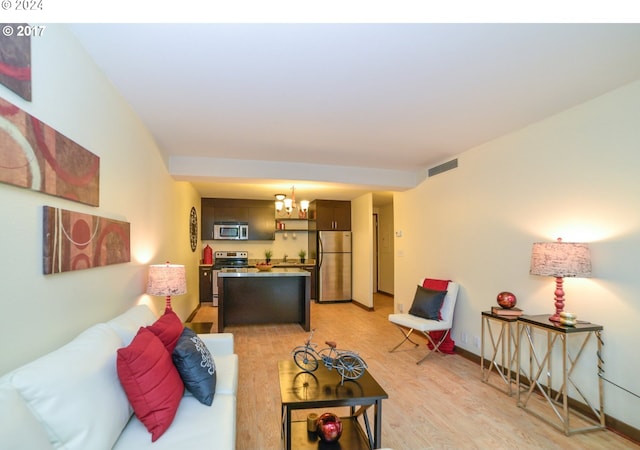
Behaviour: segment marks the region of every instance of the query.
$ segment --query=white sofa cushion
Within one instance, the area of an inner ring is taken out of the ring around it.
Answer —
[[[237,395],[238,377],[238,354],[232,354],[220,356],[212,355],[216,365],[217,380],[216,378],[216,390],[215,388],[216,395],[223,394]]]
[[[33,415],[17,391],[7,383],[0,385],[0,448],[7,450],[20,450],[24,449],[37,450],[53,449],[48,437],[46,430],[40,422]]]
[[[223,449],[235,449],[236,425],[236,400],[235,396],[216,393],[212,405],[208,406],[202,404],[194,396],[185,396],[181,402],[173,422],[164,434],[156,441],[152,443],[148,432],[142,423],[133,415],[131,419],[112,450],[143,450],[148,448],[155,450],[198,449],[202,448]]]
[[[123,346],[128,346],[136,335],[140,327],[152,325],[159,318],[145,305],[138,305],[131,308],[124,313],[110,320],[107,324],[113,328],[120,337],[123,343]]]
[[[214,334],[208,333],[200,333],[198,335],[207,346],[213,356],[224,355],[229,355],[234,353],[234,335],[231,333],[218,333]]]
[[[86,330],[66,345],[14,371],[11,376],[11,381],[35,415],[46,426],[49,437],[55,448],[64,448],[65,450],[110,449],[132,414],[127,398],[120,384],[116,370],[116,351],[122,344],[122,340],[112,328],[105,324],[98,324]]]

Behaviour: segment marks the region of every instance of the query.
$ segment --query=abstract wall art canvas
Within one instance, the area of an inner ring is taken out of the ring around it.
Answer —
[[[22,31],[32,29],[26,24],[0,24],[0,28],[4,31],[0,35],[0,83],[19,95],[26,100],[31,101],[32,97],[31,78],[31,39],[29,34]]]
[[[130,223],[52,207],[44,206],[43,266],[43,274],[49,274],[80,270],[109,265],[130,262]]]
[[[99,182],[100,158],[6,100],[0,99],[0,182],[34,190],[93,206],[99,206]]]

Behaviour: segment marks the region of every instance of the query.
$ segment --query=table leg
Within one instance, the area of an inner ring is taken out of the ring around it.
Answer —
[[[485,317],[481,317],[481,352],[480,356],[481,360],[480,359],[481,379],[486,382],[485,377],[484,357],[485,341],[485,322],[489,320]]]
[[[374,423],[375,421],[374,428],[374,437],[373,448],[376,449],[381,447],[381,439],[382,417],[382,400],[376,400],[374,407]]]
[[[562,397],[563,397],[562,401],[563,413],[564,431],[565,435],[570,436],[570,421],[568,405],[568,385],[569,373],[567,365],[568,354],[567,351],[567,340],[566,336],[562,336],[562,369],[563,373],[562,377],[563,381],[563,385],[561,389]]]
[[[363,418],[365,426],[366,432],[369,441],[369,445],[371,449],[376,448],[374,442],[374,438],[372,437],[371,430],[366,410],[367,409],[363,410]]]
[[[510,397],[512,394],[512,387],[511,372],[512,368],[511,345],[511,326],[509,322],[503,323],[504,334],[502,342],[503,356],[503,370],[505,370],[505,363],[506,365],[506,372],[505,376],[507,384],[507,393]],[[505,338],[506,340],[506,346],[505,343]]]
[[[598,373],[599,401],[599,414],[598,416],[601,428],[605,428],[604,398],[603,384],[604,368],[603,369],[604,362],[602,356],[602,348],[603,344],[602,340],[601,331],[597,331],[595,334],[597,338],[597,355],[598,363],[597,361]]]
[[[291,409],[284,405],[281,406],[282,414],[282,430],[284,441],[284,446],[285,450],[291,450]]]

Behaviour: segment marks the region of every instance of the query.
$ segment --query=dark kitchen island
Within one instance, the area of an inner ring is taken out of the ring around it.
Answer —
[[[235,325],[279,323],[299,323],[305,331],[310,331],[310,272],[295,268],[274,268],[269,271],[262,271],[252,268],[247,269],[223,269],[218,275],[218,332],[223,332],[226,326]]]

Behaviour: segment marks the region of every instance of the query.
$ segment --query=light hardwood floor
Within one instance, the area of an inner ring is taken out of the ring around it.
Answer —
[[[386,318],[393,308],[393,298],[382,295],[375,295],[374,311],[370,312],[350,303],[322,304],[311,303],[312,327],[317,328],[313,340],[321,346],[325,340],[335,340],[340,348],[355,350],[365,359],[372,374],[390,397],[383,402],[382,445],[398,450],[459,449],[636,449],[640,446],[610,431],[599,431],[567,436],[516,406],[515,399],[482,382],[478,365],[459,355],[432,354],[421,366],[414,363],[428,351],[425,344],[417,349],[408,343],[392,354],[387,351],[403,338],[400,333]],[[231,326],[224,330],[234,334],[236,352],[239,356],[239,389],[237,401],[237,450],[276,450],[282,448],[280,429],[280,397],[276,361],[291,358],[290,351],[294,346],[303,344],[308,334],[298,325],[260,325],[256,326]],[[201,308],[194,320],[215,321],[215,308]],[[346,415],[347,409],[334,411]]]

